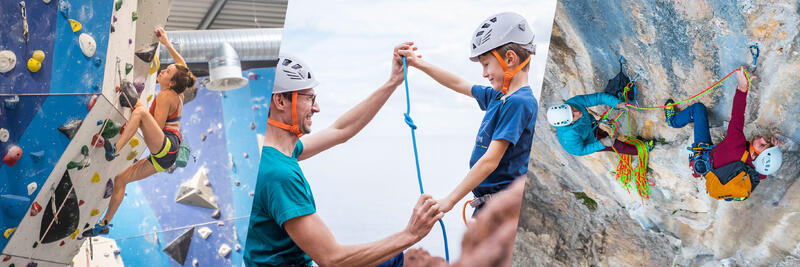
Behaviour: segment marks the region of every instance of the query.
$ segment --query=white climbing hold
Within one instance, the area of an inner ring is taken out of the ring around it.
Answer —
[[[28,190],[28,194],[29,196],[33,194],[36,190],[38,187],[36,183],[35,182],[31,182],[33,183],[28,184],[27,188]]]
[[[16,56],[13,51],[7,50],[3,50],[1,51],[0,52],[0,73],[5,73],[11,70],[15,67],[17,59],[16,60]]]
[[[86,57],[93,57],[96,51],[96,43],[94,38],[90,35],[86,33],[82,33],[79,37],[79,41],[80,47],[83,53]]]
[[[241,250],[241,246],[240,244],[236,244],[234,248],[237,252]]]
[[[218,252],[218,253],[221,257],[225,257],[231,252],[231,248],[230,246],[226,244],[222,244],[219,249]]]
[[[192,265],[195,267],[197,267],[199,263],[199,262],[195,257],[192,262]]]
[[[213,231],[209,228],[207,227],[203,227],[197,230],[199,235],[205,240],[206,240]]]
[[[52,0],[43,0],[44,3],[49,4],[51,1]]]
[[[233,226],[232,227],[234,235],[234,240],[238,242],[238,235],[236,233],[236,227],[235,225]]]
[[[0,142],[7,142],[10,137],[10,134],[8,130],[4,128],[0,128]]]
[[[208,169],[202,166],[194,175],[191,179],[186,181],[181,185],[176,198],[176,202],[184,204],[213,209],[218,209],[218,205],[212,189],[211,187],[205,185],[205,183],[208,179],[207,175]]]
[[[222,221],[218,221],[217,224],[219,226],[224,226],[224,222]]]

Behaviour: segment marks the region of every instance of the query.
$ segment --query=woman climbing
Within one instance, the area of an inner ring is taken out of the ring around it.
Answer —
[[[144,142],[151,153],[148,160],[142,160],[138,161],[116,176],[109,206],[104,218],[91,229],[84,232],[84,236],[92,236],[109,233],[109,223],[122,202],[127,184],[145,178],[169,168],[175,163],[182,138],[180,132],[180,122],[182,111],[184,90],[194,86],[196,79],[179,53],[171,45],[163,28],[158,27],[154,32],[161,43],[167,48],[176,62],[161,71],[156,78],[161,90],[153,101],[149,111],[140,100],[135,105],[126,126],[114,148],[115,153],[127,144],[140,128],[144,138]]]
[[[706,180],[706,188],[709,194],[716,199],[735,200],[742,200],[746,199],[759,182],[767,176],[773,174],[780,168],[782,161],[782,154],[779,148],[781,142],[775,137],[754,136],[749,143],[743,133],[747,94],[749,90],[749,81],[756,77],[746,77],[742,67],[735,73],[738,83],[732,106],[731,118],[724,140],[714,147],[710,134],[706,107],[701,103],[696,103],[681,111],[676,113],[672,98],[666,101],[665,114],[667,125],[674,128],[682,128],[690,122],[694,122],[694,139],[691,149],[693,154],[690,158],[690,166],[693,170],[693,176],[697,177],[704,176]]]

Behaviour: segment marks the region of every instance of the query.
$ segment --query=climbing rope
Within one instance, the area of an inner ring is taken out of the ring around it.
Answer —
[[[639,159],[639,165],[634,170],[631,163],[633,158],[629,155],[621,154],[612,145],[612,149],[620,158],[616,171],[616,179],[620,181],[629,193],[631,186],[630,181],[635,180],[638,193],[643,200],[649,198],[650,191],[648,187],[656,185],[653,181],[647,179],[646,175],[648,158],[648,153],[642,141],[631,137],[624,137],[627,138],[623,142],[636,146]],[[635,85],[632,81],[624,88],[623,93],[624,99],[627,107],[643,110],[648,109],[660,109],[688,102],[708,93],[719,85],[737,71],[742,70],[747,82],[747,89],[749,92],[750,86],[750,80],[748,72],[742,68],[737,68],[709,87],[689,98],[669,105],[652,107],[641,107],[630,104],[626,93]],[[618,114],[613,119],[609,119],[609,112],[615,108],[611,107],[602,114],[600,122],[611,125],[613,129],[611,136],[615,136],[618,130],[617,121],[624,113],[628,122],[627,127],[628,136],[631,136],[631,126],[630,111],[626,110]]]
[[[418,156],[418,152],[416,143],[415,132],[414,132],[417,128],[412,119],[410,115],[410,98],[408,82],[407,75],[407,66],[406,57],[402,57],[403,62],[404,80],[407,104],[407,111],[404,115],[405,119],[405,123],[410,127],[411,131],[412,140],[414,155],[416,166],[416,170],[420,192],[420,194],[424,194],[424,191],[420,171],[420,166]],[[439,223],[441,227],[443,236],[446,260],[449,262],[449,253],[447,237],[445,227],[442,219],[440,219]]]

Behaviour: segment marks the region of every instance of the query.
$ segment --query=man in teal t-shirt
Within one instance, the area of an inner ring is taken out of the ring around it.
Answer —
[[[435,200],[429,195],[422,195],[417,202],[407,227],[399,232],[380,240],[365,244],[353,245],[340,245],[316,212],[316,207],[310,187],[298,163],[347,140],[360,131],[374,116],[403,80],[402,59],[398,56],[393,57],[392,74],[388,82],[342,116],[332,125],[316,134],[304,136],[310,132],[312,114],[320,111],[319,106],[315,101],[314,87],[318,85],[307,64],[295,58],[281,55],[278,61],[274,86],[269,109],[268,124],[264,140],[245,248],[244,259],[247,266],[308,266],[313,261],[323,266],[403,266],[403,251],[426,236],[437,221],[443,217]]]

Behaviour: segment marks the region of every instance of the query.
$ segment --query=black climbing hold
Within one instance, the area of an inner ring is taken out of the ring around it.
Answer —
[[[183,233],[168,244],[168,245],[162,250],[174,260],[182,265],[184,264],[186,259],[193,235],[195,228],[193,227]]]
[[[113,161],[116,157],[119,154],[115,154],[115,151],[113,150],[113,146],[109,140],[104,138],[105,142],[104,140],[105,159],[108,161]]]
[[[151,46],[147,48],[141,49],[140,50],[135,52],[135,55],[140,59],[145,62],[150,63],[153,61],[156,51],[158,47],[158,42],[154,42]]]
[[[34,262],[31,262],[27,264],[26,267],[37,267],[38,265],[38,264]]]
[[[121,93],[119,97],[120,105],[124,107],[132,108],[138,101],[139,96],[136,89],[133,84],[129,81],[123,79],[121,89]]]
[[[217,209],[212,213],[211,217],[214,219],[219,219],[221,216],[221,211],[218,209]]]
[[[111,25],[110,28],[110,33],[114,33],[115,32],[115,28],[114,25]]]
[[[84,229],[86,229],[91,226],[90,225],[89,223],[86,223],[83,228]]]
[[[42,217],[39,238],[43,244],[54,242],[64,238],[75,232],[79,225],[79,219],[80,213],[77,196],[74,190],[70,190],[73,185],[69,175],[68,171],[65,171],[54,193],[54,197],[51,197],[47,204]],[[56,204],[63,205],[59,213],[57,221],[54,218],[55,210],[52,209]],[[44,235],[46,230],[48,235]]]
[[[78,119],[79,120],[72,120],[63,125],[59,127],[58,126],[58,130],[64,134],[70,139],[72,139],[82,123],[82,120]]]
[[[108,198],[112,195],[113,191],[113,185],[114,187],[113,179],[109,179],[106,184],[106,187],[104,192],[103,199],[107,199]]]

